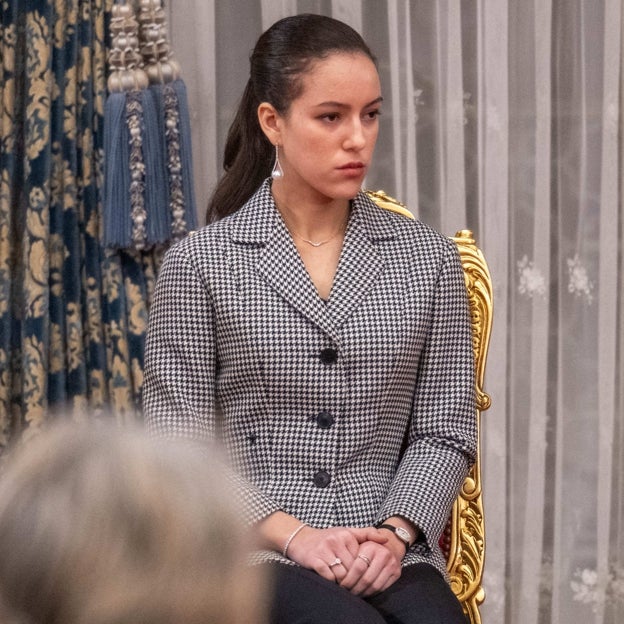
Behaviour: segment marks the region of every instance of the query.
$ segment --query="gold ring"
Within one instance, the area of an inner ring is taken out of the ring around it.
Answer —
[[[331,568],[337,565],[341,565],[342,563],[341,559],[337,557],[332,562],[328,564],[328,567]]]
[[[367,567],[370,567],[371,563],[371,559],[365,555],[361,554],[358,554],[357,557],[363,560],[367,565]]]

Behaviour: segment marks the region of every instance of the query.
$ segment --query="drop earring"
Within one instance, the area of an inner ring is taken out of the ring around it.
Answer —
[[[284,174],[279,161],[279,147],[276,143],[275,148],[275,162],[270,176],[274,179],[278,179],[283,178]]]

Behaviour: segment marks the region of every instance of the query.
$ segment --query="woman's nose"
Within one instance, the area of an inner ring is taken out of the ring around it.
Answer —
[[[366,138],[361,120],[358,118],[352,122],[347,136],[345,139],[344,145],[345,149],[357,150],[363,148],[366,144]]]

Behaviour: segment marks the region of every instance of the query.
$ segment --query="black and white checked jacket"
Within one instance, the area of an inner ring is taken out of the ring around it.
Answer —
[[[328,302],[321,301],[271,197],[269,180],[238,212],[196,232],[170,249],[160,270],[151,310],[145,356],[144,411],[148,430],[157,435],[211,440],[220,435],[229,453],[244,497],[247,519],[251,524],[280,509],[315,527],[368,526],[394,515],[405,516],[420,528],[424,537],[406,554],[404,565],[426,560],[444,573],[445,565],[438,543],[452,505],[476,452],[476,429],[472,340],[463,274],[455,243],[421,223],[379,208],[362,193],[355,198],[333,287]],[[279,553],[259,552],[259,558],[283,560]]]

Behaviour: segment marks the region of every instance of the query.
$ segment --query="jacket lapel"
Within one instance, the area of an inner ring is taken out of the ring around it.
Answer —
[[[385,213],[361,193],[353,200],[353,207],[341,257],[329,300],[329,310],[336,328],[340,328],[359,305],[363,299],[379,281],[384,267],[384,257],[379,247],[379,242],[396,238],[396,233],[392,224]]]
[[[234,216],[231,233],[233,242],[249,248],[251,253],[255,255],[255,264],[258,274],[288,303],[334,338],[337,338],[332,321],[326,306],[320,298],[306,270],[287,229],[276,208],[271,196],[269,183],[265,182],[256,195]]]
[[[252,254],[257,273],[289,304],[335,339],[339,338],[339,329],[359,305],[363,299],[379,281],[384,268],[384,257],[379,244],[396,238],[396,232],[391,218],[361,192],[353,201],[353,208],[340,260],[328,304],[321,300],[298,253],[290,235],[274,204],[268,180],[259,190],[232,218],[231,237],[234,243],[247,249]]]

